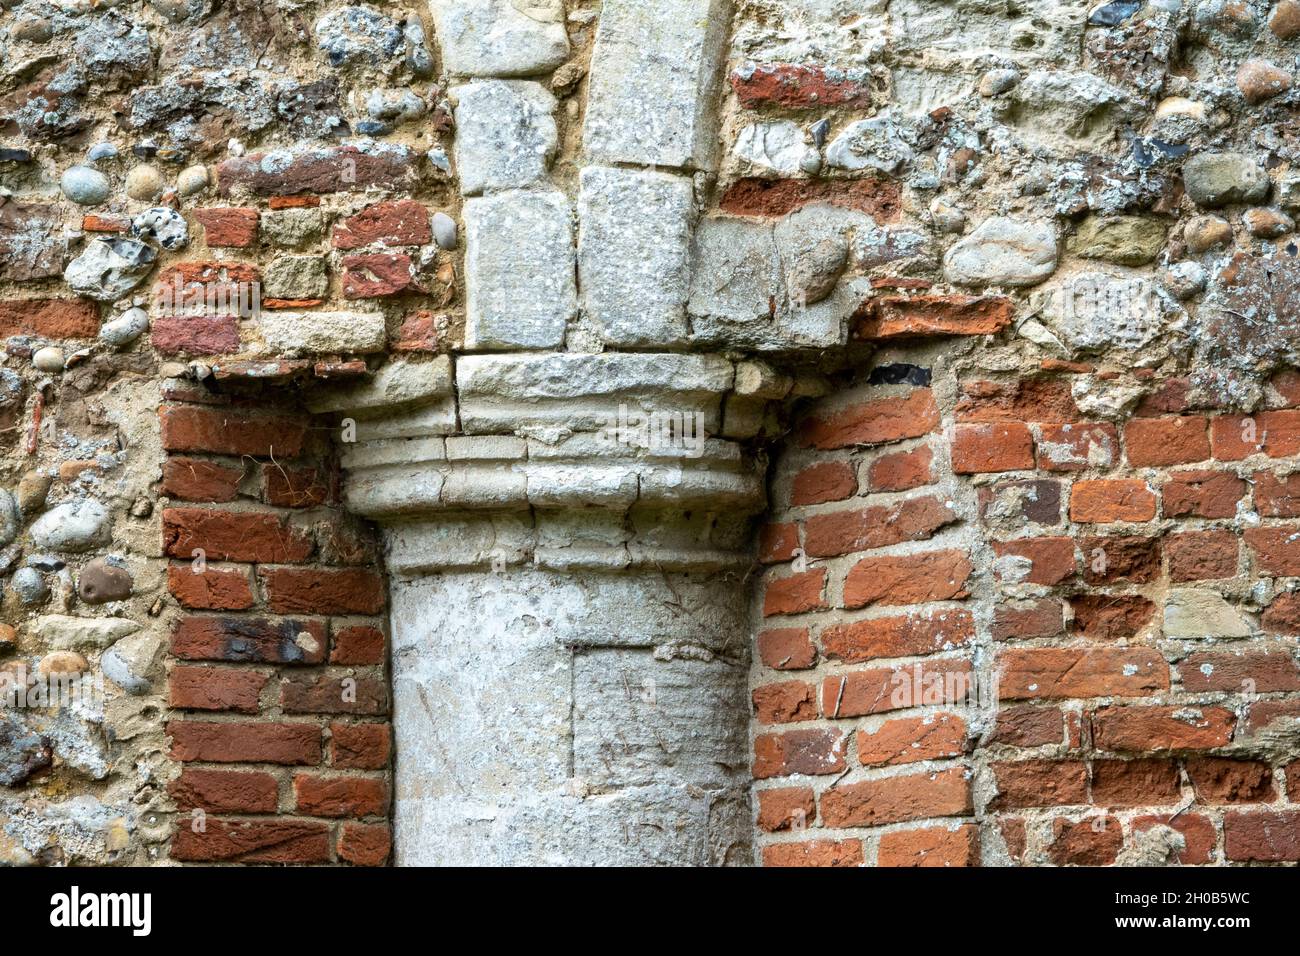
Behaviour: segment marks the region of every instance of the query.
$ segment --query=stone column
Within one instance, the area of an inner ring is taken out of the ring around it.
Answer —
[[[396,857],[398,864],[747,864],[752,862],[747,733],[749,518],[765,505],[761,472],[736,440],[755,433],[774,379],[714,355],[533,353],[458,357],[390,364],[371,384],[317,403],[354,419],[356,443],[345,445],[348,506],[384,528],[391,585],[392,666],[396,736]],[[652,413],[658,430],[649,435],[642,423]]]

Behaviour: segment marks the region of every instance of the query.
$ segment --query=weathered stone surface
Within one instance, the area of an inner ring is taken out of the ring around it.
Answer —
[[[575,256],[570,205],[561,193],[507,192],[469,200],[465,205],[467,310],[465,343],[471,347],[552,348],[563,343],[567,322],[576,314]]]
[[[1164,633],[1166,637],[1187,638],[1240,638],[1249,637],[1251,633],[1250,623],[1217,592],[1197,589],[1176,589],[1169,594],[1164,611]]]
[[[121,297],[139,285],[147,276],[157,258],[157,253],[145,244],[133,239],[96,239],[91,241],[83,252],[69,263],[64,273],[64,279],[76,293],[102,301],[112,301]]]
[[[454,75],[479,76],[525,76],[541,73],[560,65],[568,56],[569,47],[563,24],[563,7],[552,0],[535,0],[522,4],[507,0],[431,0],[430,5],[446,71]]]
[[[1199,205],[1214,208],[1237,203],[1257,203],[1267,198],[1270,184],[1268,173],[1252,158],[1241,153],[1200,153],[1184,163],[1183,176],[1187,195]]]
[[[1098,272],[1082,272],[1074,275],[1054,288],[1045,289],[1043,317],[1062,343],[1074,351],[1094,351],[1112,347],[1136,349],[1146,345],[1159,334],[1165,314],[1154,285],[1145,278],[1115,276]]]
[[[0,279],[20,281],[52,277],[62,274],[66,243],[59,233],[60,216],[55,206],[17,202],[11,200],[0,205]]]
[[[100,666],[105,676],[129,694],[136,696],[147,694],[152,687],[150,675],[154,669],[163,645],[162,639],[155,633],[137,633],[117,641],[101,657]]]
[[[34,633],[50,646],[57,649],[83,648],[88,649],[104,648],[116,641],[139,630],[142,625],[124,618],[94,618],[63,615],[46,615],[36,619],[32,625]]]
[[[39,518],[30,528],[31,537],[38,547],[54,551],[83,552],[107,541],[112,525],[112,515],[104,504],[93,498],[61,504],[51,509]]]
[[[830,167],[848,170],[872,170],[887,174],[898,174],[913,157],[914,152],[908,141],[911,132],[887,112],[870,119],[858,121],[845,128],[827,148],[826,161]]]
[[[559,142],[554,114],[558,102],[552,94],[536,82],[491,80],[475,82],[454,88],[451,93],[457,97],[455,153],[462,194],[467,195],[528,186],[544,179]]]
[[[0,786],[15,787],[26,781],[32,774],[51,765],[53,753],[51,745],[47,740],[32,732],[14,716],[7,713],[0,713]],[[4,687],[3,678],[0,678],[0,690]]]
[[[685,309],[690,273],[689,253],[693,208],[693,189],[691,180],[674,175],[591,166],[582,171],[579,205],[578,275],[584,313],[599,326],[606,341],[621,345],[665,345],[681,339],[686,333]]]
[[[1043,281],[1055,271],[1058,259],[1057,238],[1053,225],[1045,222],[1024,222],[1002,217],[986,219],[969,235],[951,248],[944,260],[944,273],[950,282],[966,286],[1000,285],[1005,286],[1031,286]]]
[[[1080,224],[1072,242],[1075,253],[1084,258],[1101,260],[1127,266],[1137,266],[1147,264],[1155,259],[1164,243],[1167,228],[1162,221],[1149,217],[1133,216],[1103,217],[1093,216]]]
[[[383,350],[386,340],[385,325],[382,313],[372,312],[311,312],[263,311],[259,318],[259,327],[268,350],[275,354],[288,355],[347,352],[365,353]]]
[[[282,256],[267,263],[262,276],[262,287],[264,294],[272,298],[295,300],[317,299],[325,295],[328,289],[327,260],[321,256]]]
[[[816,147],[807,142],[804,131],[791,120],[748,125],[738,135],[732,153],[744,173],[764,176],[784,177],[816,174],[822,166],[821,156]]]
[[[332,11],[319,19],[314,28],[318,46],[327,56],[331,65],[338,67],[357,62],[379,64],[395,55],[403,45],[403,33],[400,24],[369,4],[360,4]]]
[[[678,167],[711,168],[717,148],[712,112],[731,5],[729,0],[672,0],[652,5],[633,0],[612,0],[603,5],[593,58],[583,146],[591,156],[605,162]]]

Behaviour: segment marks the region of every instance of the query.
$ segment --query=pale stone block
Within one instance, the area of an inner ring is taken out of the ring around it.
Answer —
[[[545,72],[563,63],[568,56],[569,46],[563,22],[563,6],[558,0],[429,0],[445,71],[453,75],[478,76],[526,76]]]
[[[312,412],[339,411],[354,412],[417,404],[453,394],[450,356],[430,358],[394,359],[379,368],[368,381],[344,388],[319,392],[310,396],[306,404]]]
[[[603,5],[592,65],[584,138],[587,153],[603,161],[674,167],[712,168],[717,144],[714,110],[731,13],[731,0],[607,0]]]
[[[582,171],[579,205],[580,223],[578,254],[579,283],[587,316],[602,328],[606,341],[621,345],[669,344],[680,341],[686,333],[685,305],[689,282],[689,255],[694,203],[692,182],[688,178],[659,173],[590,166]]]
[[[259,313],[258,322],[266,348],[274,354],[287,356],[311,353],[365,353],[381,351],[387,346],[384,316],[377,312],[288,312],[267,310]]]
[[[562,345],[567,323],[576,313],[575,253],[573,244],[571,211],[568,200],[558,192],[512,191],[469,200],[465,205],[467,310],[466,345],[470,348],[548,348]]]
[[[451,93],[457,98],[455,152],[462,193],[466,195],[528,186],[544,179],[557,147],[557,127],[553,116],[557,103],[555,97],[537,82],[492,80],[475,82],[454,88]]]

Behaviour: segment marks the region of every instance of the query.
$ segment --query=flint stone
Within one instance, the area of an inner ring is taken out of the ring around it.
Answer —
[[[430,6],[435,22],[435,32],[441,45],[444,70],[451,75],[508,77],[534,75],[557,67],[568,58],[569,44],[562,20],[544,21],[528,15],[515,0],[431,0]]]
[[[188,242],[188,229],[185,219],[175,210],[165,207],[153,207],[137,215],[132,221],[131,234],[137,238],[154,240],[165,250],[172,251],[183,248]]]
[[[986,220],[969,235],[951,248],[943,261],[946,279],[958,285],[978,287],[988,285],[1022,287],[1035,285],[1047,279],[1056,269],[1058,258],[1056,233],[1050,222],[1024,222],[1002,217],[993,217]]]
[[[64,279],[76,293],[101,301],[113,301],[120,298],[140,284],[148,274],[157,258],[155,250],[138,240],[121,238],[114,239],[101,238],[92,241],[80,255],[69,263],[64,273]]]
[[[105,323],[100,329],[99,336],[101,342],[115,348],[125,347],[140,337],[149,327],[149,315],[143,308],[133,308],[127,310],[118,317]]]
[[[130,572],[118,562],[108,558],[98,558],[85,565],[78,578],[78,596],[86,604],[96,605],[125,599],[131,596],[133,588],[133,581]]]
[[[55,507],[40,517],[30,528],[31,539],[42,549],[66,552],[82,552],[105,543],[109,537],[112,522],[109,510],[100,502],[93,498],[80,501],[64,503]]]

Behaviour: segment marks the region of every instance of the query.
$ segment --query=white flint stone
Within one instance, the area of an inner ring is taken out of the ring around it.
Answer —
[[[693,185],[689,178],[660,173],[587,166],[582,172],[579,212],[578,274],[585,314],[602,328],[606,342],[622,345],[665,345],[682,340],[686,332],[685,305],[688,293],[690,270],[689,256],[693,207]]]
[[[534,0],[526,5],[515,0],[430,0],[430,9],[435,21],[435,32],[441,47],[444,71],[453,75],[476,76],[525,76],[541,73],[560,65],[569,55],[569,45],[563,23],[550,19],[539,19],[525,11],[537,7]]]
[[[135,341],[149,328],[149,315],[144,309],[136,307],[129,309],[116,318],[104,323],[100,328],[99,337],[103,343],[112,347],[123,347]]]
[[[827,150],[827,166],[853,171],[869,169],[893,175],[913,159],[913,150],[907,139],[907,131],[890,115],[883,113],[875,117],[853,123],[831,142]]]
[[[982,286],[989,285],[1019,287],[1035,285],[1045,280],[1055,271],[1058,260],[1057,236],[1051,222],[1023,222],[1003,217],[991,217],[949,250],[944,261],[944,275],[950,282],[965,286]]]
[[[567,199],[558,192],[513,191],[469,200],[465,205],[467,310],[466,346],[470,348],[495,347],[547,348],[562,345],[567,323],[576,313],[576,292],[571,210]]]
[[[814,174],[821,168],[821,158],[818,149],[806,142],[803,130],[791,120],[749,125],[739,132],[732,153],[742,165],[744,172],[770,176],[797,176],[803,174]]]
[[[1147,279],[1136,276],[1114,276],[1096,272],[1076,274],[1048,294],[1045,316],[1062,341],[1074,351],[1087,351],[1115,347],[1137,349],[1151,342],[1160,331],[1163,312],[1155,287]]]
[[[53,551],[82,552],[107,542],[112,524],[111,514],[105,505],[93,498],[61,504],[51,509],[34,522],[30,529],[31,537],[39,548]]]
[[[147,693],[151,686],[150,673],[157,661],[162,645],[161,638],[155,633],[146,632],[134,634],[116,642],[101,656],[100,667],[105,676],[131,695],[136,696]]]
[[[386,344],[385,322],[381,312],[296,312],[262,311],[259,315],[259,324],[264,342],[269,352],[287,356],[308,353],[365,353],[382,351]]]
[[[602,8],[592,65],[584,137],[586,152],[602,161],[674,167],[712,168],[717,145],[713,111],[730,20],[730,0],[606,0]]]
[[[471,82],[452,91],[457,98],[455,152],[463,195],[476,195],[489,191],[528,186],[545,178],[548,166],[556,151],[558,136],[553,114],[557,104],[555,97],[538,83],[527,81],[488,80]]]

